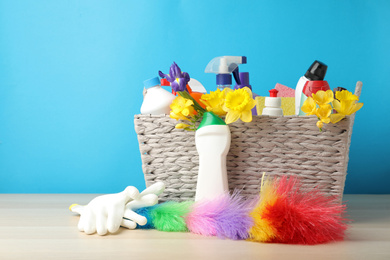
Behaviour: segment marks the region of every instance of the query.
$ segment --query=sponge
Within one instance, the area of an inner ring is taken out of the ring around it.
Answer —
[[[294,115],[295,113],[295,97],[281,97],[281,107],[283,111],[283,115],[285,116]],[[259,96],[258,96],[255,98],[256,102],[257,114],[260,115],[262,115],[263,108],[265,107],[264,102],[265,104],[265,97]]]

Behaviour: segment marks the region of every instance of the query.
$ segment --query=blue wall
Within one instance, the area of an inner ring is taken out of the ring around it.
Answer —
[[[142,81],[157,75],[158,70],[167,71],[174,60],[193,77],[201,81],[208,90],[214,90],[215,76],[204,73],[204,68],[213,57],[225,55],[247,55],[249,64],[241,66],[242,71],[249,71],[254,92],[264,96],[277,82],[294,88],[299,78],[316,58],[329,65],[326,78],[332,88],[340,85],[353,91],[357,79],[364,82],[361,101],[365,103],[363,109],[358,112],[352,138],[346,193],[390,193],[390,161],[388,155],[390,123],[385,98],[389,91],[390,1],[383,0],[369,1],[355,0],[335,1],[238,1],[86,1],[17,0],[0,2],[0,193],[105,193],[118,192],[127,185],[144,186],[137,140],[134,130],[133,115],[138,113],[142,102]]]

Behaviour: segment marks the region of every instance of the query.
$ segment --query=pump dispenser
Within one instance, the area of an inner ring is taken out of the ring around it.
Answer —
[[[317,60],[315,60],[306,72],[305,75],[300,78],[297,84],[295,91],[295,113],[297,116],[300,112],[300,109],[302,101],[301,99],[304,87],[308,80],[309,81],[323,81],[327,70],[327,65]]]
[[[205,69],[205,73],[216,73],[216,79],[217,87],[222,90],[225,88],[231,88],[232,82],[232,78],[231,74],[233,73],[235,79],[237,84],[241,84],[239,76],[238,64],[247,64],[247,58],[244,56],[221,56],[213,59],[209,62]]]
[[[141,114],[151,114],[155,115],[164,114],[170,114],[170,105],[175,98],[175,95],[174,95],[161,87],[159,78],[155,77],[144,81],[144,99],[141,108]]]

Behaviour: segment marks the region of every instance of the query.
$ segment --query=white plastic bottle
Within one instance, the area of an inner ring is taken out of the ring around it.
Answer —
[[[277,116],[283,116],[283,111],[281,107],[281,98],[279,97],[277,97],[278,90],[274,89],[270,90],[269,89],[270,97],[265,97],[265,107],[262,112],[262,115]]]
[[[324,80],[325,75],[327,70],[327,65],[317,60],[315,60],[306,72],[305,75],[300,78],[297,84],[295,91],[295,113],[297,116],[300,112],[301,100],[303,89],[307,81],[311,81]]]
[[[229,192],[226,165],[226,157],[230,148],[231,136],[230,130],[223,120],[211,112],[205,112],[203,119],[196,132],[195,139],[196,146],[199,156],[199,167],[196,191],[195,202],[204,199],[211,199],[227,192]]]
[[[151,114],[155,115],[166,114],[170,114],[170,105],[175,98],[175,95],[174,95],[161,87],[159,78],[155,77],[144,81],[144,99],[141,108],[141,114]]]

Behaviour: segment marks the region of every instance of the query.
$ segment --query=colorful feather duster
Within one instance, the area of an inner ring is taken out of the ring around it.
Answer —
[[[232,195],[226,194],[211,200],[196,202],[167,202],[152,207],[137,210],[138,214],[145,216],[148,220],[148,224],[138,228],[155,228],[162,231],[186,231],[207,236],[215,236],[232,239],[246,239],[259,242],[299,244],[319,244],[343,239],[347,228],[345,216],[346,206],[339,203],[338,198],[327,196],[317,188],[309,189],[304,189],[298,177],[284,177],[278,179],[271,179],[262,180],[260,196],[254,201],[247,201],[236,192]]]
[[[191,212],[186,216],[186,223],[190,232],[207,236],[217,236],[222,238],[237,239],[246,239],[248,236],[248,231],[252,225],[253,221],[249,214],[253,206],[250,202],[246,201],[237,192],[232,195],[226,194],[220,196],[212,200],[198,202],[194,204]]]
[[[162,231],[177,232],[183,232],[188,231],[185,221],[185,216],[190,212],[193,202],[189,201],[179,202],[170,201],[151,207],[150,214],[152,221],[153,226],[158,230]]]
[[[140,208],[136,210],[135,209],[135,213],[139,214],[139,215],[143,216],[147,219],[147,223],[146,224],[142,226],[137,224],[137,228],[142,229],[155,229],[152,219],[151,212],[154,208],[159,206],[159,204],[157,204],[157,205],[149,207]]]
[[[346,207],[340,204],[337,198],[325,195],[317,188],[305,190],[297,177],[283,177],[273,182],[266,181],[262,188],[258,205],[255,207],[251,214],[255,218],[255,223],[250,232],[250,239],[254,241],[295,244],[318,244],[333,241],[342,240],[347,226],[344,216]]]

